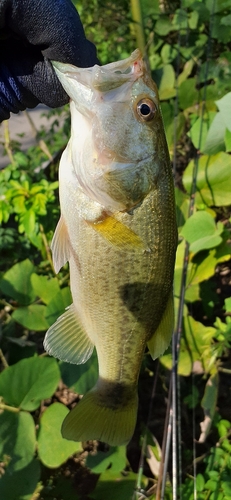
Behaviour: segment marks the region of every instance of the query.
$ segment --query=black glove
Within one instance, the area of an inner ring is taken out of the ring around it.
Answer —
[[[0,121],[9,118],[11,112],[15,113],[28,107],[34,107],[41,102],[51,107],[56,107],[67,103],[69,99],[57,78],[49,59],[72,64],[81,67],[87,67],[98,63],[94,45],[86,39],[78,13],[70,0],[0,0]]]

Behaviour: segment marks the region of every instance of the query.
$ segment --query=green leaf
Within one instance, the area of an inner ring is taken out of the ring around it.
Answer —
[[[217,402],[218,394],[219,376],[217,371],[216,373],[210,376],[206,384],[204,394],[201,403],[201,405],[204,411],[205,415],[209,416],[212,420],[213,418],[215,413]]]
[[[163,100],[168,99],[175,96],[176,95],[175,82],[175,74],[173,66],[169,64],[166,64],[162,69],[162,76],[159,88],[159,94],[160,100]]]
[[[60,379],[60,374],[58,364],[54,358],[46,358],[34,357],[32,358],[23,359],[14,365],[7,368],[0,374],[0,396],[2,396],[5,403],[15,407],[19,407],[24,410],[33,411],[38,408],[42,400],[52,396],[56,389]]]
[[[189,78],[181,83],[179,87],[178,92],[179,105],[182,110],[184,110],[198,104],[199,100],[198,90],[196,88],[196,79],[194,78]]]
[[[69,287],[60,290],[59,291],[52,299],[48,304],[46,308],[45,316],[46,320],[50,326],[56,321],[59,316],[63,314],[66,308],[67,307],[72,303],[72,299],[71,294]]]
[[[158,18],[158,19],[155,25],[155,33],[159,34],[161,36],[165,36],[171,31],[172,27],[171,22],[168,16],[162,15]]]
[[[184,224],[187,218],[188,218],[189,206],[189,196],[181,190],[177,188],[175,188],[175,198],[176,204],[177,220],[177,224],[178,228],[181,228]]]
[[[202,118],[200,117],[195,120],[190,130],[187,135],[189,136],[195,148],[203,152],[204,150],[208,132],[212,122],[217,113],[215,112],[208,112],[202,116],[204,117]]]
[[[226,128],[225,135],[225,142],[226,152],[230,152],[231,150],[231,132],[227,129]]]
[[[43,331],[48,329],[50,325],[45,318],[46,310],[46,306],[35,304],[18,308],[13,312],[12,317],[13,319],[26,328],[30,330],[39,331]]]
[[[192,285],[200,283],[205,280],[209,279],[213,275],[215,271],[215,267],[217,266],[219,262],[224,262],[230,260],[230,246],[224,242],[215,249],[210,250],[208,254],[205,255],[203,252],[196,254],[193,258],[192,278],[189,283]]]
[[[93,473],[97,474],[103,472],[110,466],[110,471],[119,472],[125,469],[126,463],[126,446],[121,446],[119,447],[111,447],[107,452],[103,452],[99,451],[94,455],[90,455],[88,454],[86,462],[86,466],[90,468]]]
[[[194,65],[194,62],[192,58],[185,63],[183,70],[180,74],[177,79],[177,83],[178,87],[186,80],[191,73]],[[179,92],[178,94],[178,99],[179,97]],[[195,89],[195,86],[194,87]]]
[[[134,494],[134,490],[137,478],[135,473],[130,472],[125,475],[120,474],[109,470],[102,473],[98,482],[96,488],[92,494],[91,492],[91,497],[96,500],[116,500],[121,499],[132,500]]]
[[[69,412],[67,407],[60,403],[54,403],[46,409],[41,418],[38,439],[38,452],[40,459],[46,467],[55,468],[65,463],[68,458],[75,453],[82,451],[81,443],[64,439],[61,434],[61,427],[64,419]]]
[[[13,412],[5,411],[0,414],[0,461],[4,462],[5,458],[3,457],[7,457],[7,462],[6,469],[9,474],[13,474],[14,471],[19,471],[28,465],[32,460],[34,456],[36,443],[34,420],[30,414],[25,412],[11,413]]]
[[[184,332],[187,349],[189,350],[192,362],[199,361],[201,362],[204,371],[208,373],[211,368],[212,358],[212,347],[211,342],[215,334],[215,328],[205,326],[201,323],[190,316],[184,316]]]
[[[40,464],[38,460],[34,459],[26,466],[22,469],[10,473],[6,470],[5,474],[1,477],[0,482],[0,497],[5,500],[32,500],[34,492],[36,491],[37,485],[39,481],[40,475]]]
[[[213,218],[208,212],[202,211],[197,211],[187,220],[181,231],[181,235],[190,243],[190,252],[195,253],[205,249],[209,249],[217,246],[221,243],[222,239],[220,235],[223,230],[223,225],[216,226],[215,222]]]
[[[97,381],[98,377],[98,362],[97,358],[96,351],[94,351],[90,359],[85,363],[81,365],[74,365],[69,363],[63,362],[59,363],[61,373],[61,377],[64,383],[69,387],[73,389],[80,394],[84,394],[94,386]]]
[[[28,236],[33,235],[35,232],[35,224],[36,220],[35,213],[33,209],[28,209],[30,210],[26,210],[23,214],[20,215],[20,224],[23,224],[25,232],[26,232]]]
[[[205,482],[204,478],[202,474],[197,474],[196,479],[196,491],[201,492],[203,491]]]
[[[14,159],[18,165],[20,167],[24,168],[28,166],[28,156],[26,154],[21,151],[17,151],[14,155]]]
[[[215,481],[211,479],[210,479],[205,483],[204,488],[214,492],[215,491],[218,489],[218,485],[217,481]]]
[[[215,101],[216,104],[221,114],[223,120],[227,129],[231,132],[231,92],[229,92],[219,100]]]
[[[35,273],[34,272],[31,276],[31,283],[34,291],[37,296],[46,304],[47,304],[52,301],[53,297],[60,291],[58,279],[56,278],[52,278],[50,279],[46,276],[39,275]]]
[[[209,128],[209,129],[205,142],[202,152],[206,154],[211,155],[215,154],[221,151],[225,151],[225,136],[226,126],[222,115],[219,111],[215,116]]]
[[[11,298],[23,305],[27,305],[35,300],[36,296],[32,287],[31,282],[31,276],[34,271],[34,265],[27,259],[16,264],[7,271],[0,282],[0,288],[2,292]]]
[[[231,313],[231,297],[229,297],[225,299],[225,309],[227,313],[229,313],[227,312]]]
[[[203,155],[198,162],[198,169],[196,187],[197,187],[196,198],[196,205],[206,204],[209,206],[225,206],[230,205],[231,179],[231,156],[223,152],[221,152],[216,155],[212,156]],[[187,167],[183,175],[183,183],[187,192],[190,193],[191,190],[194,161],[191,161]]]

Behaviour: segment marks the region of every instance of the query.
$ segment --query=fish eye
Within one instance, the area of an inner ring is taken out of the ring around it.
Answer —
[[[155,114],[157,109],[155,104],[151,99],[145,98],[139,101],[137,105],[137,112],[140,118],[145,121],[151,121],[153,118]]]

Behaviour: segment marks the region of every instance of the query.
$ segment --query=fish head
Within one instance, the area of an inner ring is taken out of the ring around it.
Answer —
[[[161,172],[163,160],[169,169],[169,160],[158,95],[158,90],[138,49],[127,59],[102,66],[95,65],[91,68],[77,68],[70,65],[53,62],[58,77],[71,100],[72,129],[71,134],[71,152],[73,166],[80,185],[85,194],[99,203],[107,210],[113,212],[117,210],[130,210],[140,203],[149,192],[156,187]]]

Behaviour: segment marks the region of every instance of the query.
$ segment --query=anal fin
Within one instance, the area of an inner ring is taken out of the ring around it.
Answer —
[[[174,326],[174,310],[173,293],[171,292],[168,300],[167,305],[162,317],[161,322],[149,341],[147,343],[150,353],[153,359],[155,359],[162,355],[169,345],[171,340],[172,335]]]
[[[94,346],[80,323],[73,304],[72,304],[57,320],[49,329],[46,334],[44,341],[44,348],[49,354],[63,361],[75,364],[83,364],[89,359],[92,354]]]
[[[67,229],[63,217],[61,216],[57,225],[53,238],[51,246],[54,268],[57,274],[61,268],[66,264],[70,257],[70,244]]]

